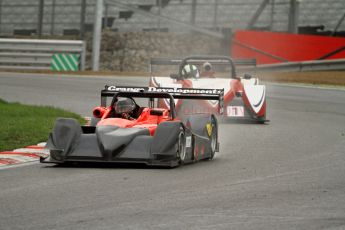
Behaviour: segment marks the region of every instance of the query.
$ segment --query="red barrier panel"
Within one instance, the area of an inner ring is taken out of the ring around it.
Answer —
[[[298,61],[317,60],[324,56],[345,46],[345,38],[320,36],[308,35],[298,35],[294,34],[270,32],[252,31],[237,31],[233,39],[232,48],[232,57],[237,58],[256,58],[258,64],[267,64],[278,63],[286,61]],[[345,48],[343,50],[325,59],[334,59],[345,58]]]

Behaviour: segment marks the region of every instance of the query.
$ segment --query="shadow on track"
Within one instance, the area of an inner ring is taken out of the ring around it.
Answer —
[[[216,157],[215,159],[209,160],[207,159],[199,161],[194,163],[184,164],[179,166],[173,167],[165,166],[167,167],[161,166],[157,166],[147,165],[144,163],[125,163],[117,162],[119,163],[109,162],[67,162],[60,164],[54,164],[44,165],[43,168],[79,168],[100,169],[149,169],[147,170],[154,169],[154,170],[161,169],[167,170],[172,169],[170,170],[177,169],[186,169],[191,167],[199,168],[200,166],[205,167],[204,163],[205,164],[210,164],[214,162],[218,161]]]
[[[154,166],[150,166],[143,163],[112,163],[92,162],[67,162],[62,164],[57,164],[47,165],[43,167],[46,168],[90,168],[115,169],[174,169],[170,167]]]

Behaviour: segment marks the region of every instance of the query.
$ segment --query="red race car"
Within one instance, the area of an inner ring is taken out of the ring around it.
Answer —
[[[240,60],[232,60],[231,58],[222,56],[194,56],[183,59],[167,59],[155,58],[151,59],[150,68],[151,75],[150,86],[159,87],[194,88],[194,89],[211,88],[215,89],[224,88],[224,112],[221,114],[217,113],[217,108],[219,101],[208,100],[206,101],[176,101],[178,114],[187,114],[203,112],[204,113],[213,113],[221,116],[222,120],[234,119],[239,120],[251,120],[260,123],[266,123],[266,90],[264,85],[259,84],[259,80],[248,74],[244,74],[241,78],[236,71],[236,65],[256,65],[256,59]],[[168,108],[168,104],[161,100],[160,106]],[[174,71],[178,74],[170,74],[170,77],[163,76]]]
[[[212,159],[215,153],[219,148],[217,118],[211,114],[194,114],[189,116],[177,117],[174,103],[175,99],[212,100],[223,100],[223,89],[215,89],[204,90],[146,87],[126,87],[106,86],[101,93],[101,105],[93,110],[94,117],[90,126],[82,126],[74,119],[62,118],[57,120],[47,142],[46,148],[50,149],[50,157],[40,159],[42,163],[63,163],[72,161],[83,162],[131,162],[162,166],[174,167],[184,163],[189,163],[204,159]],[[158,99],[169,101],[169,109],[156,107]],[[106,102],[110,96],[111,103]],[[223,109],[219,105],[219,112]]]

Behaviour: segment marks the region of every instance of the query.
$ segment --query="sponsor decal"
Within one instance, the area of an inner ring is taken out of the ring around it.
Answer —
[[[209,137],[211,136],[212,132],[212,124],[211,123],[207,123],[206,126],[207,133]]]
[[[220,89],[196,89],[176,88],[170,88],[150,87],[120,87],[112,86],[108,86],[105,88],[109,91],[124,92],[162,92],[171,93],[190,94],[213,94],[211,95],[218,94],[222,94],[224,90]]]
[[[230,117],[244,117],[244,107],[242,106],[228,106],[227,109],[227,116]]]
[[[186,137],[186,147],[189,148],[191,147],[191,136],[187,136],[189,137]]]
[[[148,87],[121,87],[112,86],[108,86],[105,88],[109,91],[125,92],[139,92],[144,91],[146,90],[144,89]]]

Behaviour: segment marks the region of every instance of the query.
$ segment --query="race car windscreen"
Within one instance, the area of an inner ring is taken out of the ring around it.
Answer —
[[[117,101],[114,106],[115,111],[119,113],[129,113],[136,109],[137,105],[137,104],[134,100],[134,99],[126,97],[118,97]]]

